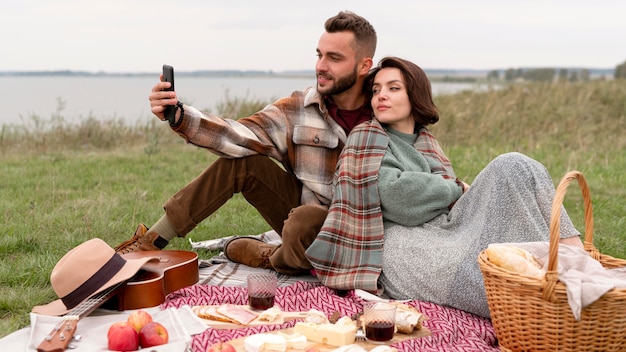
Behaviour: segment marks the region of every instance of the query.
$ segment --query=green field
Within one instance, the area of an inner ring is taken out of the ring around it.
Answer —
[[[150,225],[162,215],[162,205],[168,197],[198,174],[215,158],[211,153],[186,144],[165,125],[154,119],[130,127],[121,120],[103,122],[90,119],[71,125],[64,122],[61,110],[48,119],[33,116],[25,126],[3,126],[0,132],[0,214],[1,223],[0,252],[0,337],[29,324],[28,314],[33,305],[46,303],[57,298],[49,283],[49,274],[56,263],[70,248],[97,236],[113,246],[132,235],[139,222]],[[622,137],[626,128],[626,80],[549,84],[520,84],[485,92],[464,92],[434,99],[441,112],[441,121],[432,128],[452,161],[459,177],[469,183],[488,162],[500,153],[515,151],[525,153],[546,165],[556,183],[567,171],[576,169],[584,173],[590,186],[595,218],[595,243],[602,253],[626,259],[626,143]],[[270,229],[262,219],[239,195],[189,234],[188,238],[198,241],[233,235],[256,234]],[[265,103],[230,98],[218,107],[218,114],[234,117],[246,115]],[[582,201],[578,187],[570,187],[565,204],[576,225],[583,230]],[[168,249],[191,249],[187,239],[174,239]],[[201,258],[207,258],[216,253],[201,252]]]

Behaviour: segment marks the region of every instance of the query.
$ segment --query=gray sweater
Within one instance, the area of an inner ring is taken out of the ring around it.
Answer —
[[[389,145],[381,164],[378,183],[385,228],[395,225],[412,226],[420,225],[442,214],[448,214],[448,207],[462,195],[462,188],[454,179],[445,179],[440,175],[431,172],[437,162],[433,159],[426,157],[412,146],[418,136],[414,134],[405,134],[387,127],[387,130],[390,140]]]

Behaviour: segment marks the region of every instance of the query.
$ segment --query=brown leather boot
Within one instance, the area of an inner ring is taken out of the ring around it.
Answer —
[[[148,229],[145,225],[139,224],[133,237],[129,240],[123,242],[118,245],[114,249],[118,254],[122,254],[132,252],[160,250],[167,245],[167,241],[159,237],[159,236],[156,232],[147,233]],[[156,243],[163,245],[159,247]],[[160,242],[165,241],[165,244]]]
[[[269,260],[269,258],[276,250],[279,246],[268,244],[255,237],[243,236],[239,237],[235,237],[227,241],[224,245],[224,255],[231,261],[253,267],[258,267],[268,269],[273,269],[272,265]]]

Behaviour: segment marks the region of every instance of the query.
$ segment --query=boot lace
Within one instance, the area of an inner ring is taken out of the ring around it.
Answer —
[[[122,253],[126,253],[131,252],[139,246],[140,239],[141,239],[139,235],[135,235],[129,240],[127,240],[121,243],[113,249],[117,252]]]

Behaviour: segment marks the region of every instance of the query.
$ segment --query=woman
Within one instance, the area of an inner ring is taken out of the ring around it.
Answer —
[[[550,209],[555,190],[550,176],[541,164],[519,153],[504,154],[493,160],[476,178],[472,187],[457,179],[450,163],[435,138],[425,126],[439,121],[437,108],[433,102],[430,83],[425,73],[416,64],[394,57],[386,57],[371,73],[368,80],[375,119],[357,126],[350,134],[336,170],[333,202],[321,232],[306,253],[321,281],[327,286],[339,289],[363,289],[397,299],[419,299],[457,308],[485,317],[489,315],[482,276],[477,261],[478,254],[491,243],[548,241]],[[582,247],[578,232],[563,210],[561,222],[561,242]]]

